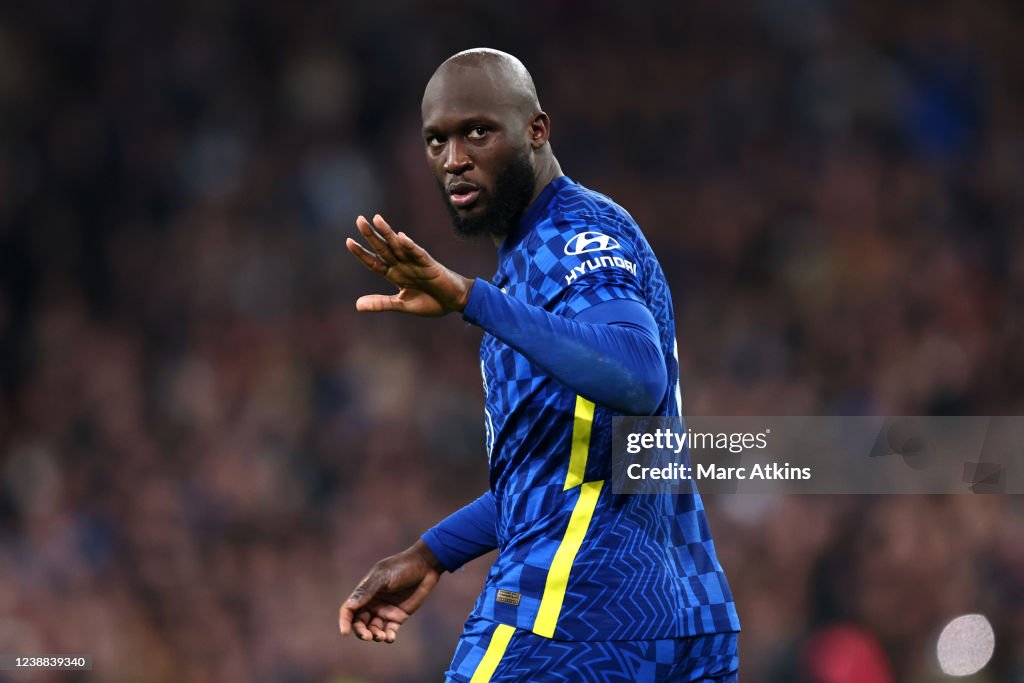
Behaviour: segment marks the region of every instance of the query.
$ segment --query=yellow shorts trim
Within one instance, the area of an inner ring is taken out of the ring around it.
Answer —
[[[506,650],[515,631],[514,627],[500,623],[496,628],[491,637],[490,642],[484,655],[472,676],[470,683],[488,683],[496,670]]]

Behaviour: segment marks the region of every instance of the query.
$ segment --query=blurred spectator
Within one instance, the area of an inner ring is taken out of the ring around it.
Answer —
[[[835,626],[811,636],[804,647],[802,659],[802,674],[800,680],[806,683],[892,683],[893,677],[881,647],[871,635],[853,626]]]
[[[356,212],[381,212],[463,273],[490,276],[496,263],[491,245],[454,241],[422,156],[417,109],[422,88],[435,65],[456,50],[485,44],[515,52],[534,73],[566,172],[634,209],[676,291],[685,408],[692,414],[1020,414],[1024,409],[1024,234],[1024,44],[1019,10],[1011,1],[638,3],[547,1],[529,11],[496,1],[411,2],[37,2],[0,8],[0,567],[0,652],[87,652],[95,657],[93,680],[116,681],[426,681],[443,672],[486,569],[485,560],[450,578],[392,648],[342,641],[335,630],[338,605],[368,563],[400,547],[486,486],[476,332],[454,319],[439,325],[388,317],[355,318],[353,299],[379,287],[342,249]],[[951,615],[983,610],[998,631],[991,680],[1024,681],[1022,506],[1019,498],[720,497],[706,500],[745,628],[741,643],[744,681],[788,680],[799,667],[810,682],[922,680],[934,671],[934,633]],[[56,673],[37,680],[84,680]]]

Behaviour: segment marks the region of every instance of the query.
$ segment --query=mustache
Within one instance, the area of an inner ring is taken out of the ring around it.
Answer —
[[[530,153],[526,151],[507,165],[494,179],[493,183],[488,187],[459,178],[447,183],[435,177],[436,184],[451,218],[454,232],[461,237],[488,236],[502,238],[511,233],[528,207],[534,194],[536,180]],[[461,216],[450,200],[449,188],[463,184],[471,184],[482,192],[485,208],[480,215],[470,218]]]

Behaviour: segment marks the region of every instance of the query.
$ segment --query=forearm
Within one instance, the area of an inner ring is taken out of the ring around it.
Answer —
[[[466,563],[497,548],[497,514],[495,498],[489,491],[478,499],[454,513],[426,532],[421,539],[441,566],[448,571],[454,571]]]
[[[652,414],[663,398],[667,383],[664,357],[647,324],[594,323],[566,318],[507,296],[488,282],[478,279],[472,289],[468,303],[463,313],[465,319],[481,327],[521,353],[551,376],[584,398],[626,414]]]

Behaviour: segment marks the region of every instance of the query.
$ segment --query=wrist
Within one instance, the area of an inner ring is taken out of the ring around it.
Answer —
[[[440,574],[444,573],[446,569],[438,559],[429,546],[420,538],[410,547],[409,551],[416,554],[419,557],[433,570]]]
[[[460,276],[463,286],[462,291],[456,302],[456,306],[455,310],[460,313],[464,312],[468,304],[471,293],[476,280]]]

